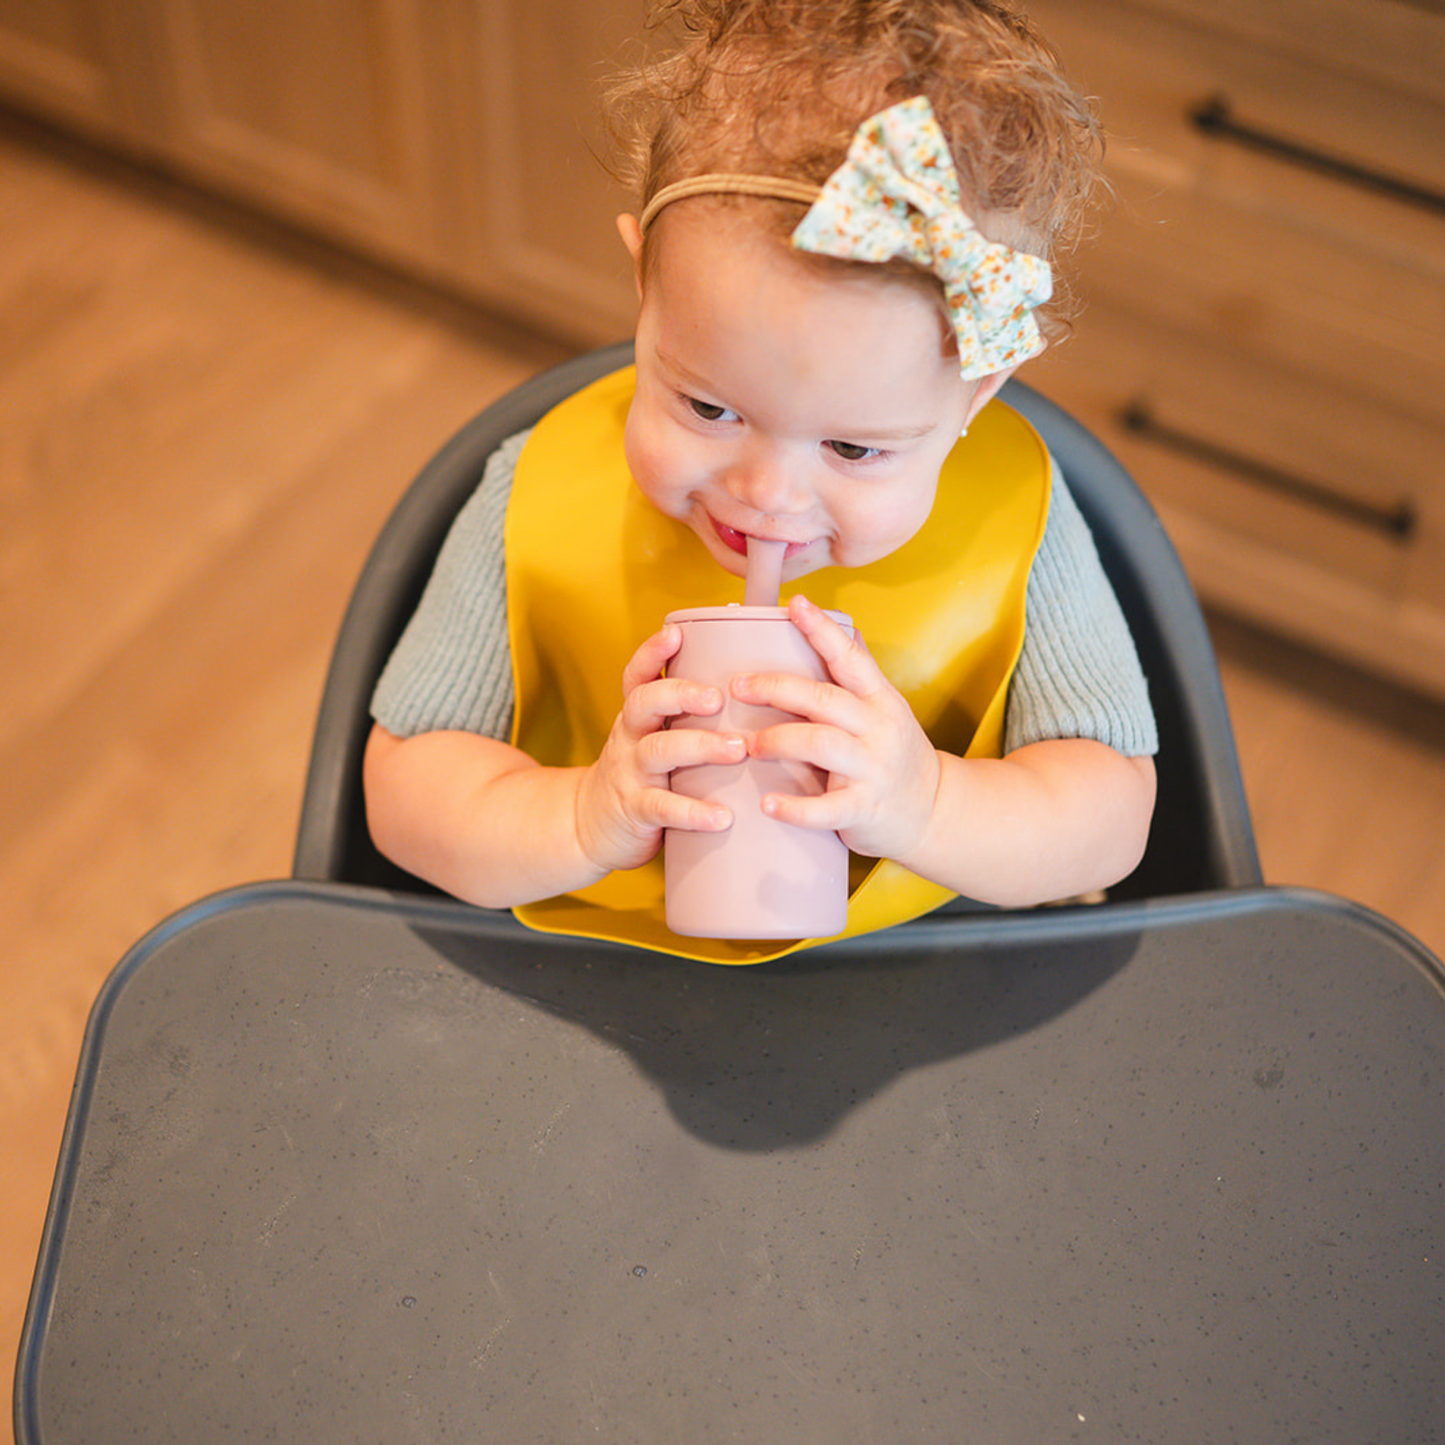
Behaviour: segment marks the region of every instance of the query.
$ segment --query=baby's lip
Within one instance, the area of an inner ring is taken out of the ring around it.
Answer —
[[[712,523],[717,534],[726,546],[741,555],[746,556],[748,540],[750,535],[726,524],[716,518],[712,518]],[[788,542],[784,556],[788,559],[804,548],[807,544],[803,542]]]

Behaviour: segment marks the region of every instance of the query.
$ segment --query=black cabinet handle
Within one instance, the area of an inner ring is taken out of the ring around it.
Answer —
[[[1246,147],[1434,212],[1445,212],[1445,193],[1423,186],[1272,133],[1237,119],[1228,97],[1216,93],[1190,108],[1188,118],[1200,133]]]
[[[1419,519],[1412,501],[1404,499],[1392,507],[1380,506],[1343,493],[1327,484],[1299,476],[1160,421],[1144,399],[1135,399],[1122,407],[1117,420],[1127,430],[1146,441],[1222,469],[1232,471],[1281,494],[1286,495],[1380,533],[1401,544],[1409,543],[1415,535]]]

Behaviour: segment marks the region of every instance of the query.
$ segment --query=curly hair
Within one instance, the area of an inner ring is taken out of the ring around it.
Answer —
[[[1099,179],[1103,137],[1090,104],[1064,79],[1055,56],[1027,19],[1003,0],[660,0],[648,27],[661,41],[657,54],[612,80],[605,95],[607,121],[617,159],[616,175],[636,193],[640,209],[660,188],[692,175],[716,171],[781,175],[821,185],[843,161],[860,121],[902,100],[926,95],[948,142],[964,194],[976,222],[990,237],[1052,259],[1077,243]],[[783,235],[796,224],[798,210],[786,203],[765,202],[768,224]]]

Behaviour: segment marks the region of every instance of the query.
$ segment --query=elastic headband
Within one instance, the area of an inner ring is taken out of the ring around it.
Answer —
[[[809,206],[819,198],[822,189],[818,185],[787,178],[730,173],[707,173],[672,183],[658,191],[644,209],[639,221],[639,228],[644,233],[660,211],[672,202],[689,197],[708,194],[730,194],[798,202]]]

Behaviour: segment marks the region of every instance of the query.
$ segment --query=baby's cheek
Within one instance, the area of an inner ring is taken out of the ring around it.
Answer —
[[[640,440],[637,445],[627,448],[627,460],[634,482],[645,497],[667,515],[676,515],[676,498],[681,489],[675,485],[681,469],[671,462],[665,452]]]
[[[914,489],[874,499],[869,503],[856,502],[843,513],[836,515],[837,539],[834,550],[836,564],[846,566],[861,566],[890,555],[908,542],[924,525],[932,508],[933,492],[931,488],[924,495]]]
[[[669,473],[667,450],[655,422],[644,414],[639,414],[639,409],[635,405],[628,419],[624,435],[624,456],[635,482],[644,493],[650,497],[657,491]]]

